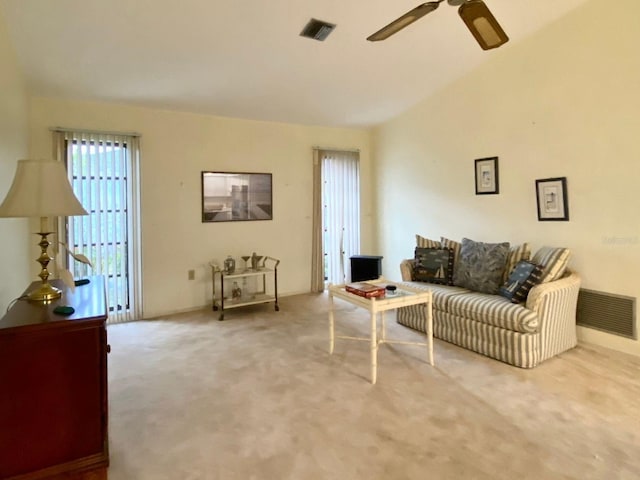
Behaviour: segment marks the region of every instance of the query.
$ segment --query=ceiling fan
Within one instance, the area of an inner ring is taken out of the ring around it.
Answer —
[[[482,0],[446,0],[450,6],[459,6],[459,14],[483,50],[495,49],[508,41],[508,37],[488,8]],[[390,23],[367,38],[370,41],[380,41],[386,39],[427,14],[437,9],[444,0],[437,0],[424,3],[416,7]]]

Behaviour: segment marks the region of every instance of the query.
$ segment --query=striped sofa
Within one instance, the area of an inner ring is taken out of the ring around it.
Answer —
[[[560,279],[538,285],[532,288],[528,295],[526,304],[514,304],[502,296],[476,292],[459,287],[411,281],[412,260],[404,260],[401,265],[402,278],[404,283],[418,288],[431,289],[433,296],[433,333],[435,337],[518,367],[531,368],[543,361],[576,346],[577,342],[575,325],[577,298],[581,280],[577,273],[567,270]],[[405,307],[398,310],[397,317],[398,323],[426,333],[426,322],[420,307]]]

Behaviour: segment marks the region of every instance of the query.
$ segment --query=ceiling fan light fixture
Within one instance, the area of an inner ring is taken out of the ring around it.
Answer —
[[[425,15],[435,10],[438,6],[440,2],[428,2],[422,4],[403,15],[368,37],[367,38],[368,41],[379,41],[384,40],[401,30]]]
[[[509,40],[506,34],[486,5],[482,0],[469,0],[458,8],[459,14],[483,50],[487,50],[499,47]]]

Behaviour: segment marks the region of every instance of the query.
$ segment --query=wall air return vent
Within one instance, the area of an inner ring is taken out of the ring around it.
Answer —
[[[635,321],[636,313],[636,298],[584,289],[580,289],[578,298],[577,309],[577,325],[591,328],[633,339],[637,339],[637,333]]]
[[[306,25],[300,34],[301,36],[313,39],[320,41],[324,41],[333,30],[335,29],[336,25],[332,24],[312,18]]]

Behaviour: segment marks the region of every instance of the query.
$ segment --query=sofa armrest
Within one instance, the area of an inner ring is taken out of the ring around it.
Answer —
[[[413,259],[406,259],[401,261],[400,268],[402,280],[403,281],[412,281],[413,265]]]
[[[563,277],[557,280],[551,282],[540,284],[535,286],[529,291],[526,302],[526,308],[533,310],[539,313],[545,305],[553,296],[561,296],[565,297],[565,301],[575,300],[571,303],[577,304],[577,297],[581,281],[579,275],[571,271],[567,271]]]
[[[567,271],[561,279],[533,287],[529,293],[526,303],[526,308],[536,311],[538,315],[540,338],[539,362],[543,361],[577,345],[576,316],[577,301],[581,283],[581,277],[574,272]]]

